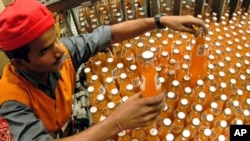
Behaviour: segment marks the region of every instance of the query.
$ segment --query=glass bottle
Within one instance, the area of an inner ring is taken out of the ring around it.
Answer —
[[[129,97],[135,94],[134,90],[133,85],[129,83],[128,85],[127,83],[125,95],[123,96],[128,96]]]
[[[144,141],[146,136],[146,134],[144,130],[142,130],[144,129],[139,127],[134,129],[133,129],[131,133],[131,140],[135,140],[135,139],[139,141]]]
[[[92,84],[92,82],[91,78],[93,74],[93,73],[90,67],[85,67],[84,70],[84,72],[86,76],[86,81],[88,85]]]
[[[109,73],[108,67],[102,67],[102,71],[101,69],[102,73],[102,82],[104,85],[106,78],[107,78],[111,76],[110,71]]]
[[[129,79],[131,84],[133,85],[134,91],[136,93],[140,91],[141,80],[140,79],[140,75],[137,69],[137,65],[133,64],[129,66],[131,67],[130,68]]]
[[[118,62],[116,66],[117,68],[118,77],[123,73],[127,73],[126,70],[125,65],[124,67],[124,63],[120,62],[119,63]]]
[[[108,116],[115,112],[116,110],[116,106],[114,102],[109,102],[108,101],[107,106],[109,112]]]
[[[90,96],[90,105],[92,106],[96,106],[96,101],[98,93],[99,95],[98,91],[93,87],[95,86],[90,85],[92,86],[88,86],[87,90]]]
[[[198,131],[199,128],[201,123],[199,117],[194,117],[191,121],[191,122],[186,125],[184,129],[186,129],[190,131],[190,133],[191,131],[190,140],[194,140],[192,139],[197,135]]]
[[[211,114],[207,114],[204,119],[201,119],[201,125],[199,129],[199,133],[203,132],[205,130],[203,129],[210,128],[214,119],[214,116]]]
[[[176,114],[180,112],[184,112],[186,115],[189,111],[188,110],[189,104],[189,100],[186,98],[181,98],[179,101],[178,105],[175,111]]]
[[[104,86],[108,94],[109,93],[110,93],[113,88],[117,88],[116,85],[116,84],[112,77],[107,77],[105,81]]]
[[[173,121],[173,123],[171,127],[171,133],[172,133],[176,136],[178,136],[180,134],[184,127],[184,120],[186,116],[186,114],[184,112],[180,112],[175,115],[177,115]]]
[[[111,74],[111,78],[112,76],[115,81],[116,82],[117,82],[118,76],[118,71],[113,58],[109,58],[108,57],[107,62],[108,66],[107,64],[109,70]]]
[[[157,128],[151,128],[149,134],[146,136],[145,141],[160,141],[158,134],[158,132]]]
[[[215,126],[210,130],[212,130],[212,134],[210,138],[213,139],[219,138],[218,137],[219,135],[223,133],[223,132],[227,126],[228,124],[226,120],[222,120],[217,123],[219,124]]]
[[[212,132],[211,129],[207,128],[205,129],[204,130],[204,131],[196,136],[194,139],[194,141],[208,141],[210,136],[211,136]]]
[[[161,140],[164,141],[174,141],[175,140],[175,136],[171,133],[169,133],[165,136],[165,140]]]
[[[201,115],[201,119],[204,120],[208,114],[213,114],[211,115],[216,116],[221,113],[219,112],[221,111],[219,111],[217,102],[214,101],[210,103],[210,107],[204,110]]]
[[[161,120],[167,117],[171,118],[173,114],[171,110],[170,112],[170,108],[165,102],[165,105],[159,116],[157,117],[159,121],[160,120]]]
[[[141,87],[140,86],[143,98],[144,97],[148,97],[160,94],[161,92],[161,84],[159,80],[159,77],[156,71],[154,61],[154,54],[150,51],[144,51],[142,55],[144,61],[143,68],[141,75],[142,80]]]
[[[197,103],[192,106],[190,111],[187,116],[185,124],[186,122],[187,124],[191,122],[193,120],[191,119],[198,118],[199,118],[203,109],[203,106],[200,104],[197,104]]]
[[[107,117],[108,115],[108,110],[107,105],[108,101],[106,99],[104,95],[100,94],[97,96],[96,103],[96,105],[98,109],[102,114],[102,115]]]
[[[184,88],[184,94],[183,92],[182,97],[187,99],[189,102],[189,103],[193,103],[193,98],[192,100],[193,94],[193,92],[191,87],[188,86]]]
[[[117,88],[115,88],[111,90],[111,93],[108,93],[107,97],[108,99],[108,101],[113,101],[116,105],[117,108],[120,104],[121,102],[121,97],[119,92]]]
[[[172,123],[172,120],[169,118],[164,118],[161,123],[158,129],[159,133],[159,138],[162,140],[164,140],[166,135],[170,132],[170,128]]]
[[[97,124],[99,121],[101,116],[101,112],[99,112],[98,108],[95,106],[91,106],[90,108],[90,112],[92,116],[93,124]]]
[[[131,139],[130,135],[125,131],[127,130],[123,130],[123,131],[118,133],[118,141],[130,141]]]
[[[180,69],[178,69],[177,74],[177,80],[181,81],[183,77],[183,76],[188,75],[189,75],[189,68],[188,64],[182,63],[184,64],[182,64]]]
[[[121,97],[125,96],[126,94],[126,87],[129,83],[130,85],[129,79],[126,73],[121,73],[119,77],[119,89]]]
[[[189,141],[190,139],[191,132],[187,129],[184,129],[181,134],[182,135],[177,136],[175,140],[176,141]]]
[[[204,65],[207,59],[207,53],[205,44],[204,31],[203,32],[201,28],[199,31],[199,35],[197,36],[195,44],[192,51],[191,62],[190,69],[189,67],[191,77],[190,84],[193,88],[195,86],[196,82],[199,78],[203,78],[204,72],[206,72],[205,69]]]
[[[163,77],[165,78],[166,82],[166,86],[164,86],[166,89],[166,91],[169,91],[172,81],[175,79],[176,75],[176,71],[173,69],[169,69]]]
[[[95,89],[100,93],[98,94],[103,94],[103,96],[106,92],[106,89],[105,88],[101,82],[98,78],[99,78],[98,75],[92,75],[91,80],[92,78],[93,85]]]
[[[178,101],[178,97],[174,92],[170,91],[167,93],[166,103],[168,106],[171,112],[175,112],[173,111],[175,110],[177,105],[176,104]]]
[[[133,51],[133,47],[131,43],[126,43],[125,46],[125,52],[123,57],[128,58],[126,57],[131,57],[134,61],[135,59],[135,57]]]

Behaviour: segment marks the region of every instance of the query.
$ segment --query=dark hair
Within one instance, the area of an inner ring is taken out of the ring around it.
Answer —
[[[28,57],[28,53],[30,52],[30,48],[26,45],[23,46],[17,49],[10,51],[4,51],[6,55],[9,59],[15,59],[13,58],[23,59],[27,62],[31,62],[30,61]]]

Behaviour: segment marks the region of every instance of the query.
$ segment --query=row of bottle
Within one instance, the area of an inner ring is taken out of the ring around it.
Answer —
[[[161,141],[170,140],[169,137],[170,136],[176,140],[186,140],[184,141],[193,140],[217,140],[220,138],[229,138],[229,124],[240,125],[244,124],[243,118],[242,120],[239,115],[233,116],[233,112],[230,108],[226,108],[221,115],[215,116],[211,113],[204,116],[199,116],[197,113],[202,111],[202,105],[198,104],[194,106],[197,111],[193,112],[194,115],[191,119],[190,116],[186,116],[185,112],[180,111],[176,113],[174,119],[168,118],[162,118],[158,117],[155,121],[151,123],[147,126],[142,128],[138,128],[124,131],[118,134],[114,140],[125,141],[135,140],[142,141]],[[250,113],[249,110],[244,110],[244,114],[247,118],[244,119],[249,121],[250,117],[249,118]],[[105,120],[105,117],[102,117],[101,120]],[[96,108],[91,107],[91,111]],[[196,112],[196,116],[195,113]]]
[[[250,70],[249,66],[250,48],[249,50],[250,42],[249,36],[250,32],[249,12],[234,15],[233,19],[226,21],[216,22],[216,15],[212,18],[205,20],[210,30],[208,35],[195,37],[188,34],[173,31],[169,29],[152,31],[130,40],[118,44],[114,44],[104,52],[99,53],[86,63],[85,73],[87,78],[88,90],[90,94],[93,118],[95,123],[102,121],[130,96],[144,88],[152,88],[152,86],[143,87],[142,83],[146,81],[143,74],[144,65],[149,62],[156,68],[148,75],[157,77],[149,77],[158,80],[149,82],[155,82],[162,89],[158,91],[166,91],[166,104],[165,108],[159,116],[156,121],[143,129],[145,133],[145,139],[138,139],[142,141],[151,136],[157,140],[166,140],[167,137],[182,138],[189,138],[185,140],[196,140],[221,138],[225,137],[228,141],[229,133],[229,125],[234,124],[250,124],[249,116],[250,104],[250,99],[249,95],[250,91]],[[169,130],[162,135],[161,124],[166,118],[172,122]],[[191,126],[194,119],[199,120],[199,124],[202,128],[196,132],[188,128]],[[150,59],[143,57],[143,52],[151,54]],[[131,137],[132,136],[134,130],[125,132]],[[186,135],[189,130],[194,135]],[[124,132],[117,135],[122,138]],[[152,133],[149,131],[152,127]],[[94,84],[98,81],[98,85]]]
[[[203,123],[198,119],[200,118],[194,118],[191,123],[187,126],[183,127],[180,134],[176,135],[175,135],[173,131],[177,129],[174,124],[169,118],[166,118],[160,123],[159,127],[145,128],[138,128],[131,130],[125,130],[117,134],[119,135],[113,138],[118,138],[114,140],[123,141],[203,141],[207,140],[216,141],[222,141],[229,140],[229,136],[227,132],[230,130],[227,126],[227,122],[224,120],[218,121],[217,125],[212,128],[207,128],[205,127],[207,123],[203,122]],[[182,113],[179,114],[182,115]]]
[[[124,4],[119,0],[99,0],[101,1],[97,1],[97,3],[92,6],[88,7],[82,6],[79,7],[79,13],[80,25],[81,33],[84,33],[91,32],[96,28],[101,25],[110,25],[118,23],[123,21],[136,19],[148,17],[148,12],[146,6],[149,3],[143,3],[146,1],[142,0],[124,0]],[[174,12],[174,1],[169,0],[165,1],[161,0],[159,4],[159,9],[160,13],[164,13],[168,15],[172,15]],[[188,1],[183,0],[182,3],[181,11],[181,15],[193,15],[195,7],[195,2],[194,0]],[[204,4],[205,9],[203,13],[206,12],[209,7],[211,7],[211,2],[210,4],[209,2]]]
[[[167,45],[157,50],[157,47],[154,46],[150,48],[144,45],[143,47],[144,43],[140,42],[136,46],[132,46],[132,43],[125,43],[125,48],[119,44],[113,45],[112,49],[104,53],[100,53],[94,57],[86,65],[93,69],[91,70],[97,74],[103,83],[104,81],[101,71],[102,67],[111,73],[110,75],[116,80],[122,71],[129,75],[130,71],[130,65],[136,65],[140,77],[144,63],[141,57],[141,52],[151,49],[150,50],[155,53],[154,64],[159,75],[161,77],[168,81],[166,86],[169,87],[169,79],[171,83],[175,79],[181,82],[189,81],[191,76],[191,86],[193,87],[198,79],[202,79],[206,80],[215,84],[218,90],[220,83],[226,83],[231,85],[235,85],[235,81],[240,82],[243,84],[238,83],[237,86],[241,87],[248,84],[247,81],[249,77],[249,44],[245,44],[242,53],[237,51],[234,46],[226,47],[226,50],[230,50],[227,55],[231,55],[235,52],[235,58],[232,60],[230,56],[225,55],[225,59],[221,58],[225,54],[224,50],[222,46],[217,46],[222,49],[220,50],[215,46],[211,47],[209,52],[202,56],[196,56],[191,53],[193,50],[193,53],[198,51],[204,53],[204,50],[208,50],[204,45],[198,47],[202,47],[202,50],[194,50],[196,44],[190,46],[186,46],[185,50],[182,52],[180,52],[180,48],[175,45],[181,43],[178,39],[172,47],[173,49]],[[199,76],[194,80],[194,76]],[[183,52],[186,53],[180,57]],[[122,67],[120,72],[119,67]],[[165,50],[166,47],[169,51]],[[198,66],[199,63],[202,66]],[[239,45],[236,47],[240,47]],[[221,53],[223,50],[223,54]]]
[[[205,121],[204,117],[208,117],[206,120],[210,120],[214,118],[222,120],[223,118],[228,121],[228,124],[233,124],[237,121],[247,124],[249,123],[249,117],[247,121],[245,118],[249,116],[250,102],[249,98],[243,98],[242,95],[248,96],[246,92],[244,95],[242,90],[238,89],[234,97],[228,99],[226,94],[216,95],[218,96],[213,95],[214,99],[210,101],[212,94],[210,93],[215,92],[215,88],[211,86],[209,90],[210,98],[206,97],[207,96],[205,92],[199,92],[198,95],[192,97],[198,97],[197,101],[191,101],[195,98],[190,98],[190,93],[192,90],[189,86],[184,89],[186,96],[177,95],[182,99],[177,100],[176,94],[172,91],[168,92],[166,102],[166,106],[165,111],[161,112],[160,118],[168,117],[174,121],[174,113],[182,112],[187,116],[186,123],[190,122],[189,120],[195,117],[197,117]],[[111,98],[110,102],[106,101],[107,106],[102,104],[98,102],[99,106],[96,105],[100,109],[94,108],[95,105],[92,105],[91,111],[95,109],[94,111],[101,110],[95,121],[96,124],[102,118],[107,116],[113,112],[120,102],[116,103],[114,101],[121,101],[121,96],[116,100]],[[202,79],[197,82],[197,89],[202,90],[203,83]],[[177,80],[176,79],[172,84],[172,86],[177,87],[181,84]],[[129,94],[128,93],[124,96],[122,101],[126,101],[127,97],[133,95],[133,92]],[[104,100],[104,94],[99,94],[98,100]],[[132,90],[133,86],[129,85],[128,89]],[[114,91],[110,92],[117,94],[118,90]],[[112,80],[112,78],[107,78],[107,80]],[[220,87],[225,87],[223,83]],[[206,106],[211,102],[211,106]],[[208,110],[202,111],[203,108]],[[222,113],[222,109],[224,109],[224,113]],[[247,99],[246,102],[242,100]],[[98,77],[92,77],[96,79]],[[248,86],[248,92],[250,89]],[[105,107],[109,107],[106,110]],[[194,109],[189,109],[192,107]],[[211,112],[209,114],[206,112]],[[94,112],[93,115],[96,116]],[[174,101],[171,99],[174,98]],[[177,90],[181,90],[177,88]],[[91,92],[91,96],[93,96],[92,94]],[[169,107],[171,108],[169,111]],[[242,99],[237,99],[240,98]],[[179,105],[174,105],[177,104]]]
[[[123,21],[136,19],[148,17],[148,10],[146,5],[149,3],[144,3],[144,0],[124,0],[124,4],[119,0],[101,0],[96,2],[93,6],[88,7],[82,6],[79,7],[79,17],[80,27],[81,33],[85,33],[92,32],[96,28],[101,25],[110,25],[118,23]],[[195,7],[196,3],[195,0],[187,1],[183,0],[180,8],[180,15],[194,15]],[[173,15],[174,11],[173,12],[174,6],[174,1],[168,0],[160,0],[159,3],[159,12],[168,15]],[[216,17],[216,21],[219,21],[217,15],[211,15],[212,9],[212,4],[213,4],[212,0],[204,2],[203,9],[199,15],[202,15],[204,20],[206,16],[209,20],[212,16]],[[229,8],[229,1],[226,1],[224,11],[221,12],[225,14],[221,16],[220,19],[224,20],[224,19],[228,20],[231,16],[229,13],[230,9]],[[233,17],[236,17],[238,13],[237,14],[238,10],[237,12],[233,13]],[[236,9],[240,8],[241,3],[240,1]],[[239,10],[243,11],[246,9],[241,9]],[[212,14],[216,14],[214,11]]]
[[[218,121],[225,120],[229,126],[229,124],[250,124],[250,112],[249,114],[250,106],[250,99],[249,97],[244,100],[239,100],[231,98],[227,98],[226,94],[221,94],[220,98],[216,97],[211,102],[207,102],[210,100],[205,96],[207,96],[205,92],[199,92],[197,100],[193,100],[188,96],[183,96],[178,100],[175,94],[171,91],[167,93],[166,105],[164,109],[155,122],[158,122],[162,120],[167,117],[177,123],[172,126],[176,130],[172,132],[175,136],[178,136],[183,128],[191,124],[191,119],[198,118],[202,122],[206,123],[205,127],[210,128],[214,127],[215,123],[216,125]],[[91,111],[93,115],[94,123],[97,123],[105,117],[110,116],[108,115],[116,110],[116,104],[113,99],[113,101],[109,102],[106,101],[107,106],[100,103],[95,103],[97,104],[92,106]],[[122,102],[125,102],[128,97],[124,96],[122,99]],[[104,95],[100,94],[98,100],[102,100]],[[237,94],[242,96],[242,91],[239,90]],[[191,89],[184,89],[188,92]],[[150,124],[147,128],[152,128]],[[225,133],[229,134],[228,129]],[[109,107],[106,109],[104,108]]]

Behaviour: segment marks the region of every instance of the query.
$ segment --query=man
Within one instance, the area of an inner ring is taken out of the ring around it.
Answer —
[[[102,26],[98,28],[90,34],[86,34],[75,37],[66,37],[58,40],[53,16],[49,10],[36,0],[17,0],[9,4],[9,5],[0,15],[0,45],[10,60],[10,64],[5,66],[0,83],[0,114],[8,121],[13,138],[18,141],[22,140],[26,141],[33,140],[52,140],[56,138],[55,135],[63,140],[78,141],[76,140],[97,141],[106,140],[120,131],[126,129],[130,129],[147,125],[157,117],[165,103],[165,95],[163,93],[158,96],[149,98],[141,98],[140,93],[130,97],[128,101],[120,105],[117,111],[103,121],[77,134],[63,138],[65,130],[65,126],[68,125],[72,112],[72,96],[75,92],[74,90],[76,71],[82,63],[86,62],[90,57],[103,50],[113,43],[120,42],[137,36],[147,31],[166,26],[172,29],[185,32],[194,33],[193,25],[205,27],[204,22],[191,16],[160,16],[156,18],[147,18],[129,21],[110,26]]]

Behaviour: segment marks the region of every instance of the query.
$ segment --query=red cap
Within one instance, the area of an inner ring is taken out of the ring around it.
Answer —
[[[0,45],[4,51],[10,51],[18,48],[36,39],[51,27],[54,25],[55,21],[53,14],[46,8],[43,4],[36,0],[15,0],[15,1],[9,4],[0,15]]]

